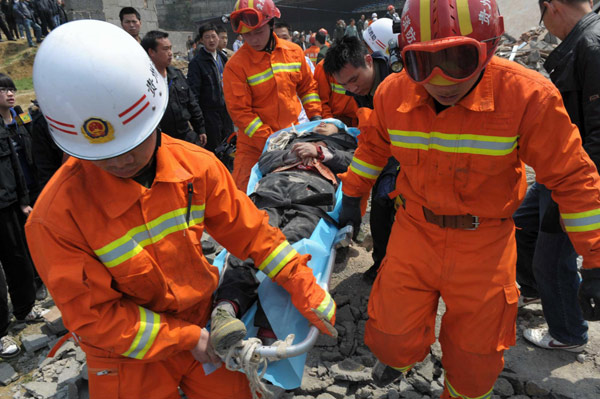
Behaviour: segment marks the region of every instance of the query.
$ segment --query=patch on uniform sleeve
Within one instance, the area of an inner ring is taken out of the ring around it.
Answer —
[[[94,144],[99,143],[105,143],[110,141],[114,139],[114,130],[112,126],[109,122],[97,117],[92,117],[85,120],[81,129],[84,136],[89,142]]]

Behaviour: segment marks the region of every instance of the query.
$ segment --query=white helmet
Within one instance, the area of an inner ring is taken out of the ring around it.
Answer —
[[[393,33],[393,21],[388,18],[383,18],[375,21],[371,24],[363,32],[363,39],[373,52],[378,51],[389,57],[389,41],[393,39],[397,40],[398,35]]]
[[[42,111],[47,121],[51,135],[58,146],[65,152],[77,158],[89,160],[99,160],[118,156],[136,147],[149,137],[159,124],[168,102],[168,92],[164,79],[158,73],[145,51],[135,39],[122,29],[107,22],[92,20],[79,20],[59,26],[48,35],[41,45],[35,59],[33,71],[34,88]]]

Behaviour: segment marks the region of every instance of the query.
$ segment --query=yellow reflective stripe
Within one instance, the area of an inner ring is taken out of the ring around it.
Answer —
[[[109,268],[114,267],[132,258],[143,250],[143,248],[159,241],[171,233],[185,229],[190,226],[202,223],[204,219],[205,204],[191,206],[189,226],[186,220],[187,208],[182,208],[166,213],[147,223],[130,229],[125,235],[119,238],[99,249],[94,251],[105,266]]]
[[[333,92],[340,94],[346,94],[346,91],[343,86],[335,83],[331,83],[331,88]]]
[[[389,366],[396,370],[401,372],[405,373],[412,369],[414,366],[414,362],[413,364],[403,367],[397,367]]]
[[[160,316],[159,314],[139,306],[138,306],[140,314],[138,329],[137,333],[129,349],[121,355],[137,359],[143,359],[145,355],[153,344],[160,328]]]
[[[270,68],[266,70],[257,74],[251,76],[247,78],[247,81],[250,86],[255,86],[264,82],[272,78],[273,78],[273,72],[272,68]]]
[[[292,63],[276,63],[272,64],[272,67],[273,73],[289,72],[293,72],[300,71],[301,69],[301,63],[299,62],[294,62]]]
[[[359,159],[354,156],[351,163],[350,168],[352,171],[360,176],[370,179],[377,179],[381,172],[384,167],[379,167],[368,163]]]
[[[420,6],[419,13],[420,15],[421,37],[419,41],[422,42],[431,41],[431,19],[430,12],[431,0],[420,0]]]
[[[426,150],[433,149],[445,152],[456,153],[464,153],[484,155],[500,156],[509,154],[516,149],[519,136],[506,137],[466,134],[450,134],[435,132],[427,133],[423,132],[395,130],[388,129],[391,145],[404,148]]]
[[[469,399],[487,399],[491,398],[493,391],[493,387],[486,393],[483,395],[475,397],[471,397],[459,394],[449,382],[447,377],[445,377],[445,383],[451,396],[454,398]]]
[[[583,232],[595,230],[600,229],[600,209],[576,213],[569,213],[561,214],[565,228],[566,232]]]
[[[303,105],[308,103],[315,102],[320,102],[320,98],[318,94],[316,93],[310,93],[301,98],[301,100]]]
[[[254,136],[253,135],[263,124],[260,118],[260,117],[257,116],[244,130],[245,134],[249,136],[250,137]]]
[[[462,36],[466,36],[472,33],[473,31],[468,0],[456,0],[457,11],[460,29],[460,33]]]
[[[279,246],[272,251],[269,255],[258,267],[258,269],[264,272],[270,278],[275,277],[279,272],[297,253],[295,249],[291,246],[287,240],[282,242]]]
[[[336,305],[334,300],[332,299],[330,294],[326,291],[325,292],[326,296],[325,297],[320,304],[317,309],[318,312],[325,316],[328,321],[331,321],[335,313]]]

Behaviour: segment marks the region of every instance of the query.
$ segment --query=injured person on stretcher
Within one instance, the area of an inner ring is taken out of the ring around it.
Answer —
[[[256,186],[250,197],[259,209],[265,210],[269,217],[269,224],[280,229],[291,244],[311,235],[320,219],[324,218],[335,225],[337,223],[326,213],[332,210],[335,204],[335,195],[339,182],[336,175],[346,171],[352,159],[357,143],[354,137],[331,122],[322,122],[310,132],[285,131],[270,140],[258,163],[258,167],[263,176]],[[242,340],[246,334],[245,324],[239,319],[258,299],[257,289],[259,285],[252,259],[242,260],[230,254],[226,259],[219,287],[215,296],[216,305],[212,313],[210,340],[218,355],[225,356],[230,347]],[[258,336],[265,345],[269,345],[277,339],[259,302],[254,322],[258,329]]]

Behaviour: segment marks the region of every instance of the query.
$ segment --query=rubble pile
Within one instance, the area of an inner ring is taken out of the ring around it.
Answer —
[[[512,60],[526,67],[538,71],[548,78],[548,75],[543,66],[548,56],[558,44],[558,39],[543,27],[537,27],[522,34],[518,40],[505,33],[502,37],[501,42],[496,51],[496,55],[500,57]]]

